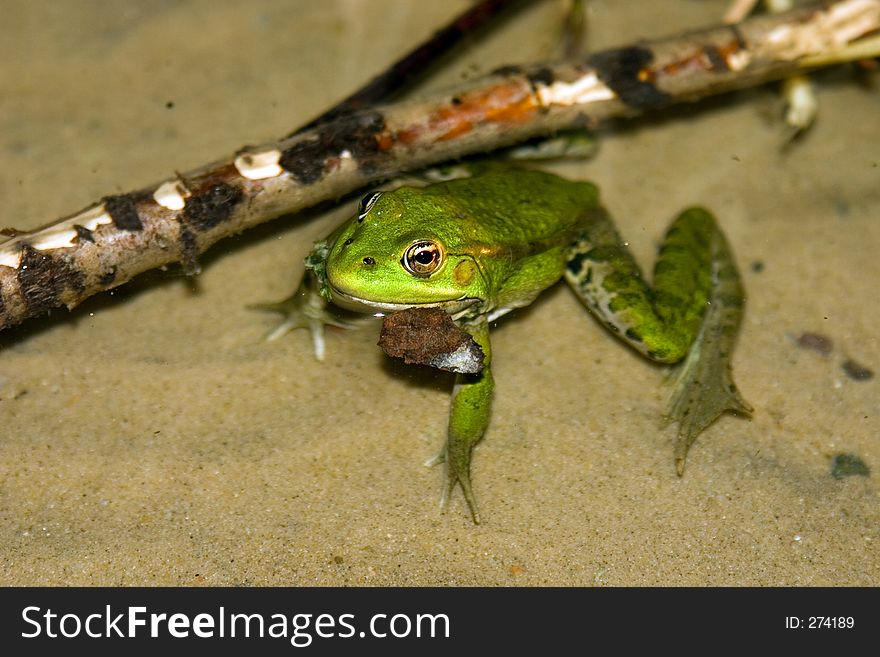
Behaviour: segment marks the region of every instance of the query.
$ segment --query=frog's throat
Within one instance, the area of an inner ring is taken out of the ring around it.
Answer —
[[[479,302],[478,298],[468,297],[462,297],[450,300],[421,303],[404,303],[384,302],[359,298],[328,285],[332,302],[339,307],[357,312],[373,314],[382,314],[416,308],[442,308],[455,319],[464,314],[475,304]]]

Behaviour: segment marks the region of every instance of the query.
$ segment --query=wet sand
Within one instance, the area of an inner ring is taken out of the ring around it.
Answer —
[[[315,363],[304,331],[269,344],[261,340],[276,319],[244,308],[249,303],[285,297],[295,285],[311,242],[352,211],[355,203],[280,220],[218,245],[202,259],[203,273],[191,282],[175,268],[146,275],[122,288],[4,334],[0,340],[0,585],[877,585],[880,581],[878,470],[880,466],[880,376],[858,381],[841,367],[848,358],[880,374],[877,285],[880,280],[880,135],[876,126],[878,75],[866,86],[839,72],[820,75],[820,122],[788,148],[773,86],[607,127],[596,159],[552,167],[567,176],[594,180],[640,261],[649,266],[667,223],[680,208],[699,203],[715,210],[737,254],[748,294],[747,313],[734,363],[739,386],[756,411],[752,420],[725,416],[692,447],[683,479],[675,475],[672,456],[674,429],[661,427],[664,373],[627,349],[592,320],[566,288],[557,286],[531,307],[501,320],[493,337],[497,390],[492,424],[474,459],[475,485],[485,523],[473,527],[458,492],[445,515],[437,512],[443,472],[421,465],[444,441],[450,376],[389,363],[375,345],[379,325],[328,335],[328,361]],[[0,48],[0,192],[3,226],[33,228],[109,194],[128,191],[287,132],[342,97],[461,9],[467,3],[341,2],[28,3],[17,0],[6,3]],[[595,0],[591,17],[591,45],[598,49],[716,22],[725,1],[628,3]],[[552,57],[559,3],[547,1],[468,50],[425,86],[436,87],[515,61]],[[832,477],[832,461],[837,454],[855,454],[872,470],[869,476]],[[830,354],[798,344],[805,331],[831,339]]]

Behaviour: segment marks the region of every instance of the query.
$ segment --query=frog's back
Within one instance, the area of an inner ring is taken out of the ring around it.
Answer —
[[[435,197],[438,203],[456,210],[456,223],[465,223],[471,240],[485,244],[490,244],[516,252],[526,250],[539,251],[569,243],[589,218],[590,210],[598,206],[598,190],[592,183],[571,181],[543,171],[497,167],[474,176],[424,188],[426,196]]]

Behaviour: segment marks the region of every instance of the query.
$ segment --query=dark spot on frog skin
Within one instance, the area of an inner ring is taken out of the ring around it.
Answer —
[[[625,333],[625,335],[628,339],[632,341],[642,343],[643,339],[640,333],[633,328],[629,328]]]

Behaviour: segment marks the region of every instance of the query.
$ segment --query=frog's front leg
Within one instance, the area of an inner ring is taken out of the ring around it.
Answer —
[[[744,293],[731,251],[713,216],[703,208],[690,208],[675,218],[664,239],[654,270],[653,289],[644,281],[640,270],[606,213],[600,209],[579,240],[571,246],[565,278],[591,311],[613,332],[649,358],[658,362],[672,364],[684,360],[678,371],[667,417],[680,425],[675,450],[676,469],[681,475],[689,447],[700,433],[726,410],[748,414],[752,409],[741,396],[732,379],[730,358],[743,313]]]
[[[283,321],[267,335],[266,340],[272,341],[297,328],[307,328],[311,333],[315,358],[319,361],[323,361],[325,353],[324,326],[333,326],[348,329],[355,328],[355,324],[339,314],[339,310],[329,304],[330,295],[326,288],[326,264],[329,251],[344,225],[335,230],[327,239],[317,241],[304,261],[305,269],[299,285],[293,294],[280,302],[261,303],[249,305],[251,309],[278,313],[284,316]]]
[[[250,309],[272,312],[281,314],[285,318],[266,337],[266,341],[273,341],[298,328],[305,328],[309,330],[312,338],[314,355],[318,361],[323,361],[325,353],[324,326],[333,326],[346,329],[356,328],[354,323],[342,317],[334,307],[330,306],[320,292],[317,276],[312,269],[307,268],[297,289],[292,295],[279,302],[260,303],[249,305]]]
[[[436,460],[445,460],[447,480],[440,506],[445,507],[456,484],[460,485],[475,523],[480,524],[480,518],[476,501],[471,487],[470,466],[473,448],[481,440],[489,422],[494,382],[491,370],[491,357],[488,324],[484,316],[474,324],[464,326],[481,348],[484,354],[483,369],[479,374],[457,374],[452,395],[447,439],[443,454]]]

